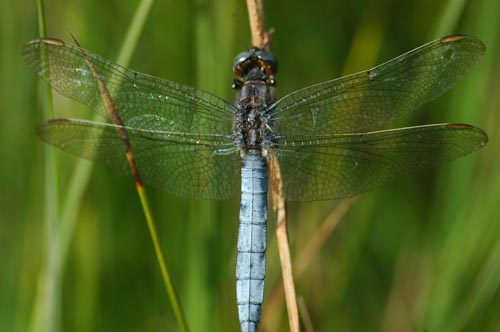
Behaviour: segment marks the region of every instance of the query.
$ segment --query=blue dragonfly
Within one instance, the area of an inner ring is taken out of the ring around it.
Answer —
[[[37,128],[37,134],[46,142],[77,156],[101,162],[126,172],[131,172],[122,142],[116,130],[125,132],[139,172],[144,182],[186,199],[227,199],[241,187],[241,200],[236,273],[237,305],[242,332],[256,331],[264,298],[268,176],[268,158],[275,157],[280,164],[284,198],[293,201],[312,201],[344,198],[379,187],[394,179],[419,170],[427,169],[466,155],[484,146],[489,139],[481,129],[466,124],[446,123],[394,129],[386,129],[391,123],[410,114],[424,104],[443,94],[465,76],[484,54],[486,46],[479,40],[471,36],[455,35],[435,40],[372,69],[304,88],[275,100],[275,77],[278,67],[277,59],[269,51],[253,48],[236,56],[232,67],[236,76],[233,86],[238,92],[234,104],[199,89],[132,71],[81,48],[55,39],[39,39],[26,43],[21,52],[29,66],[55,89],[64,95],[86,105],[99,114],[109,118],[99,82],[107,87],[121,121],[110,123],[65,118],[48,120]]]

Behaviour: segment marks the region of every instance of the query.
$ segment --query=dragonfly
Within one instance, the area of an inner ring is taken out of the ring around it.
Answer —
[[[123,67],[81,48],[57,39],[37,39],[24,45],[22,53],[28,65],[58,92],[83,104],[109,120],[109,114],[102,97],[100,83],[105,83],[121,120],[120,124],[76,119],[51,119],[37,127],[37,133],[42,140],[74,155],[103,163],[130,173],[122,139],[117,136],[117,129],[125,132],[138,169],[144,182],[186,199],[227,199],[241,188],[236,271],[236,293],[241,332],[256,332],[264,296],[268,177],[269,158],[276,158],[280,166],[284,199],[292,201],[313,201],[345,198],[376,188],[406,174],[440,165],[478,150],[487,143],[488,137],[483,130],[468,124],[446,123],[387,129],[397,120],[409,116],[421,106],[446,92],[466,75],[479,62],[485,51],[484,43],[472,36],[452,35],[428,43],[369,70],[306,87],[276,99],[275,90],[278,62],[272,53],[264,49],[252,48],[237,55],[233,64],[234,77],[233,87],[237,92],[235,103],[230,103],[208,92],[186,85],[146,75]]]

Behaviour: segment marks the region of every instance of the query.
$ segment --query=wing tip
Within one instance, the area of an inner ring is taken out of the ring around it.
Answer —
[[[64,118],[55,118],[53,119],[49,119],[46,121],[37,125],[36,130],[36,134],[43,140],[47,142],[49,142],[47,141],[45,133],[47,132],[48,128],[54,125],[65,125],[73,123],[74,121],[70,119]]]
[[[51,119],[47,120],[47,124],[68,124],[73,122],[72,120],[65,118],[53,118],[55,119]]]
[[[61,40],[53,38],[43,38],[39,40],[45,44],[46,44],[63,47],[64,45],[65,47],[65,42]]]
[[[26,45],[42,44],[46,44],[54,46],[62,47],[65,46],[65,42],[61,40],[53,38],[41,38],[33,40],[27,42]]]
[[[447,128],[451,129],[473,131],[476,135],[477,133],[478,141],[478,148],[482,148],[484,146],[489,142],[489,138],[485,131],[482,129],[468,124],[454,123],[449,123],[451,124],[447,124]]]
[[[443,37],[439,39],[442,44],[446,44],[463,41],[465,40],[467,41],[475,44],[481,49],[482,53],[484,53],[486,49],[486,47],[484,43],[479,39],[473,36],[466,35],[462,34],[456,34],[454,35],[450,35]]]
[[[460,34],[455,34],[457,35],[449,35],[441,38],[440,41],[443,43],[448,43],[458,41],[464,39],[468,38],[467,37],[471,38],[468,36]],[[473,37],[472,37],[472,38],[476,39]]]
[[[33,68],[33,61],[37,61],[30,58],[38,56],[39,49],[45,46],[48,47],[65,47],[66,45],[64,41],[52,38],[40,38],[38,39],[32,40],[25,43],[21,48],[21,52],[25,60],[29,66]]]

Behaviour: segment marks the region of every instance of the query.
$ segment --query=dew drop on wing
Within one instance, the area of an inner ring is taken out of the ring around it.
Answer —
[[[75,71],[79,73],[83,76],[86,77],[90,75],[91,75],[90,71],[84,68],[77,67],[76,69],[75,67]]]

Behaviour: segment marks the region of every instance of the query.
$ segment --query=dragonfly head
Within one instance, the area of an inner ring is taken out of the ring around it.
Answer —
[[[277,73],[278,68],[278,64],[276,59],[272,53],[263,49],[253,48],[249,50],[242,52],[235,57],[233,64],[233,70],[236,75],[241,78],[247,77],[247,79],[258,79],[262,80],[273,79],[273,75]]]

